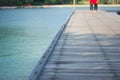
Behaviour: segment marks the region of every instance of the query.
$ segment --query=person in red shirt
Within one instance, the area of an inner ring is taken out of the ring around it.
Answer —
[[[89,0],[90,4],[90,11],[94,11],[93,10],[97,11],[98,7],[98,0]]]

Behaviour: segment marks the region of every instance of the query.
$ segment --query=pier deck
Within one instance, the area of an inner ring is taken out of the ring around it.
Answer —
[[[87,10],[85,11],[76,10],[72,16],[71,17],[60,37],[51,53],[44,64],[41,69],[41,71],[40,73],[38,67],[34,70],[38,70],[34,75],[38,75],[35,77],[32,75],[30,79],[31,80],[120,80],[120,17],[119,15],[111,14],[107,12],[101,11],[99,11],[95,13],[91,13],[88,11]]]

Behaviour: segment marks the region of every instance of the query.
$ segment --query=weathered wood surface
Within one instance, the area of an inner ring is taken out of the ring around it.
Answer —
[[[72,16],[66,28],[61,37],[48,61],[44,68],[41,77],[40,75],[38,80],[120,80],[120,16],[106,12],[102,11],[99,11],[95,13],[91,13],[88,11],[82,11],[76,10],[74,14]]]

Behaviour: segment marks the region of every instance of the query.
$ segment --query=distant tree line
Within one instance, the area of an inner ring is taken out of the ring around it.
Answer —
[[[32,5],[45,5],[43,4],[48,5],[51,4],[49,5],[60,4],[72,4],[73,2],[73,0],[0,0],[0,6],[18,6],[29,5],[27,4]],[[104,4],[120,4],[120,0],[99,0],[99,3]],[[84,4],[88,3],[88,0],[76,0],[76,4]]]
[[[0,6],[21,6],[25,4],[31,4],[32,1],[30,0],[0,0]]]

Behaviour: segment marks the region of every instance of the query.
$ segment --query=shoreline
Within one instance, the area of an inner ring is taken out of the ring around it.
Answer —
[[[0,9],[9,9],[22,8],[48,8],[61,7],[59,8],[68,7],[89,7],[89,5],[43,5],[41,6],[1,6]],[[120,7],[120,5],[119,4],[115,5],[116,4],[107,5],[99,4],[100,7]]]

